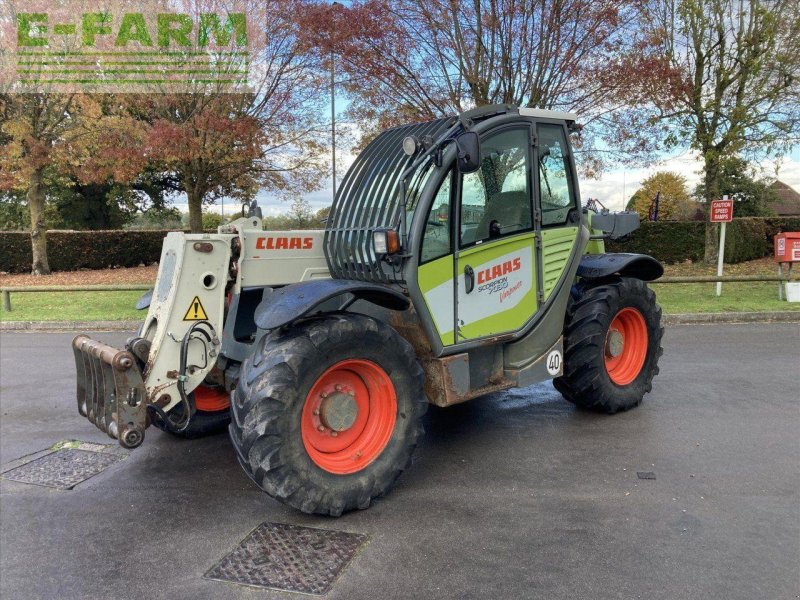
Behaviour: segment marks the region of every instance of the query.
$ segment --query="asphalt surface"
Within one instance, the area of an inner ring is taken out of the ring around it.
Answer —
[[[491,396],[445,410],[429,411],[426,441],[392,493],[368,509],[333,519],[310,517],[284,507],[258,490],[239,469],[225,434],[193,442],[180,440],[150,428],[144,445],[102,473],[66,492],[0,479],[0,597],[12,599],[289,598],[301,596],[204,579],[203,575],[262,521],[286,523],[367,534],[370,541],[337,580],[327,598],[358,598],[735,599],[800,599],[800,327],[796,324],[673,326],[666,333],[660,374],[641,408],[611,417],[576,411],[547,384]],[[74,402],[74,366],[67,334],[0,334],[0,460],[3,464],[66,439],[106,443],[110,440],[77,414]],[[122,344],[124,334],[96,334],[108,343]],[[655,472],[656,480],[637,479],[637,472]]]

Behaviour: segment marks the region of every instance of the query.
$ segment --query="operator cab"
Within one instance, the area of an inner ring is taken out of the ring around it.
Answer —
[[[576,253],[583,252],[589,237],[588,228],[582,223],[578,184],[568,136],[575,130],[576,115],[502,105],[482,107],[452,118],[400,127],[382,133],[363,150],[341,183],[326,229],[325,250],[332,278],[394,285],[409,295],[436,356],[500,336],[522,336],[546,311],[555,292],[572,285]]]

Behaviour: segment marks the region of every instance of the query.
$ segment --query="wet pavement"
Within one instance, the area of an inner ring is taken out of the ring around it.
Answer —
[[[577,411],[547,384],[486,397],[445,410],[431,409],[426,420],[427,435],[412,467],[389,495],[367,509],[333,519],[302,515],[268,498],[242,474],[225,434],[189,442],[150,428],[143,446],[119,460],[104,460],[102,471],[68,490],[0,479],[0,597],[12,599],[273,598],[309,597],[208,579],[204,576],[264,522],[360,533],[362,543],[323,598],[449,598],[800,599],[800,324],[672,326],[666,333],[662,372],[643,405],[634,411],[610,417]],[[77,412],[74,400],[74,365],[69,334],[0,334],[0,462],[5,466],[64,440],[114,444]],[[120,346],[127,335],[101,332],[94,337]]]

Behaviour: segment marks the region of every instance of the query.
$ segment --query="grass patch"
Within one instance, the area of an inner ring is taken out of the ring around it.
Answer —
[[[666,284],[650,284],[657,296],[658,302],[666,314],[687,313],[735,312],[794,311],[800,311],[800,303],[791,303],[778,300],[778,282],[749,282],[747,283],[723,283],[722,296],[716,297],[716,283]]]
[[[147,312],[135,310],[134,305],[144,291],[99,292],[73,292],[11,293],[12,309],[10,313],[0,309],[0,321],[85,321],[108,320],[143,320]],[[785,311],[800,311],[800,304],[777,300],[777,283],[767,282],[743,283],[724,283],[721,297],[715,297],[715,283],[675,284],[651,284],[664,311],[668,314],[685,313]],[[744,264],[737,269],[726,269],[726,274],[775,274],[774,263],[764,260]],[[672,267],[667,275],[692,275],[709,274],[714,268],[702,265],[683,265],[679,267]]]
[[[143,295],[145,291],[98,292],[55,292],[11,293],[12,312],[8,312],[0,308],[0,321],[88,321],[111,320],[143,320],[147,311],[137,311],[134,306],[137,300]]]

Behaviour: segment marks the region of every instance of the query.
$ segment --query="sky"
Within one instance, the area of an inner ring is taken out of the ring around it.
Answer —
[[[640,186],[643,180],[658,171],[674,171],[686,177],[690,193],[700,181],[702,164],[696,151],[687,150],[664,156],[660,161],[643,168],[618,168],[607,170],[597,179],[582,178],[579,183],[583,203],[589,198],[596,198],[610,210],[622,210],[627,202]],[[759,165],[762,175],[771,179],[775,177],[800,192],[800,147],[795,147],[791,152],[778,161],[774,159],[765,160]],[[256,196],[265,216],[282,214],[289,210],[290,203],[266,192],[261,192]],[[304,198],[314,211],[332,204],[332,182],[329,176],[319,190],[306,194]],[[340,148],[337,151],[337,182],[341,180],[356,156]],[[228,199],[223,206],[218,202],[206,209],[230,215],[233,210],[241,210],[238,201]],[[346,102],[336,97],[337,115],[346,108]],[[181,211],[188,212],[188,205],[183,201],[178,201],[174,205]],[[326,114],[330,113],[329,104]]]
[[[580,184],[581,197],[584,202],[588,198],[596,198],[611,210],[622,210],[626,202],[640,186],[642,181],[657,171],[674,171],[684,176],[688,182],[689,189],[693,190],[700,180],[700,172],[702,165],[695,152],[687,151],[682,153],[666,157],[661,161],[646,168],[616,169],[605,171],[599,179],[581,179]],[[800,192],[800,148],[795,148],[793,152],[785,157],[779,162],[773,159],[762,161],[761,166],[764,175],[773,178],[777,167],[777,178]],[[330,205],[332,201],[332,187],[329,177],[321,189],[304,196],[314,211]],[[262,192],[257,198],[265,215],[277,215],[288,211],[290,203]],[[337,153],[337,180],[341,181],[342,177],[352,161],[354,156],[344,156]],[[229,201],[225,207],[225,214],[230,214],[230,210],[239,209],[239,205]],[[218,204],[208,208],[219,213],[222,207]],[[175,204],[180,210],[187,211],[187,205]]]
[[[700,182],[702,165],[698,154],[692,150],[666,157],[658,163],[645,168],[607,170],[598,180],[584,179],[580,181],[581,195],[583,200],[590,197],[599,199],[610,210],[622,210],[627,201],[641,185],[643,180],[658,171],[671,171],[679,173],[687,179],[689,190],[693,191],[696,185]],[[779,162],[773,159],[762,161],[759,165],[763,175],[771,179],[776,177],[784,182],[800,192],[800,148],[796,148]]]

